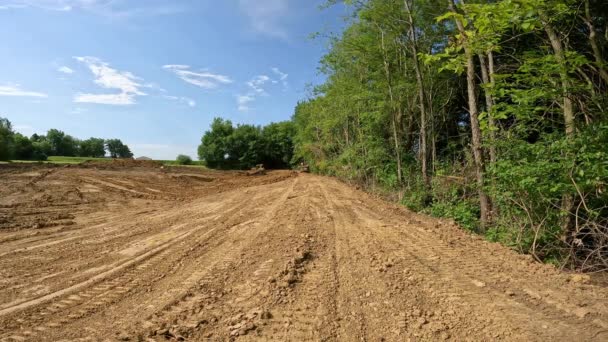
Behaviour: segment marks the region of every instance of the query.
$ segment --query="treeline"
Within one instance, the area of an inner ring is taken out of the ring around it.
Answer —
[[[438,216],[453,218],[465,227],[544,261],[590,270],[608,269],[608,67],[608,8],[604,0],[491,0],[460,1],[452,0],[370,0],[366,1],[346,1],[354,11],[349,26],[340,36],[330,38],[331,48],[321,61],[321,71],[327,75],[327,81],[315,89],[313,96],[297,106],[293,120],[295,127],[295,161],[305,160],[314,171],[347,179],[377,190],[397,194],[402,202],[411,208]]]
[[[118,139],[111,139],[91,138],[84,140],[80,140],[69,135],[57,129],[49,129],[46,135],[42,135],[34,134],[29,138],[17,132],[14,132],[10,121],[4,118],[0,118],[0,160],[34,160],[41,161],[46,160],[48,156],[87,157],[102,158],[108,154],[113,158],[131,158],[133,155],[128,146],[124,144]]]
[[[278,169],[289,168],[293,153],[293,137],[295,133],[293,123],[289,121],[269,124],[263,127],[253,125],[241,124],[234,126],[231,121],[215,118],[211,125],[211,129],[205,133],[198,148],[198,156],[209,168],[228,169],[248,169],[262,163],[266,168]]]

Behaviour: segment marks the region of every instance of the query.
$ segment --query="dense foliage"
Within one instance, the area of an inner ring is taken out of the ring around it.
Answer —
[[[223,169],[247,169],[261,163],[268,168],[285,168],[289,167],[293,152],[293,136],[295,132],[293,124],[289,121],[269,124],[263,127],[251,125],[238,125],[234,127],[231,121],[216,118],[211,125],[211,129],[205,133],[198,148],[198,157],[209,167]]]
[[[398,194],[400,200],[411,208],[438,216],[453,218],[467,228],[542,260],[587,270],[608,269],[608,117],[606,110],[608,103],[608,8],[603,0],[478,0],[465,2],[452,0],[368,0],[347,2],[354,12],[348,26],[340,36],[331,38],[329,52],[322,58],[320,70],[328,76],[326,82],[315,89],[311,97],[297,106],[293,120],[296,132],[294,161],[308,163],[313,171],[340,177],[386,193]]]
[[[17,132],[14,132],[11,124],[9,120],[4,118],[0,118],[0,160],[36,160],[40,161],[45,160],[50,156],[81,157],[86,157],[101,158],[106,156],[106,149],[112,158],[131,158],[133,155],[128,146],[118,139],[112,139],[106,140],[99,138],[91,138],[84,140],[80,140],[66,134],[62,131],[55,129],[50,129],[46,135],[42,135],[34,134],[29,138]]]
[[[176,157],[176,161],[178,165],[191,165],[193,162],[192,158],[190,156],[181,154]]]

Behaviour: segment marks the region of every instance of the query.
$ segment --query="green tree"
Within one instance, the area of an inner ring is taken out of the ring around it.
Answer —
[[[201,140],[201,144],[198,148],[198,155],[200,160],[204,161],[207,166],[211,168],[226,168],[227,161],[230,157],[229,142],[229,138],[233,133],[234,129],[231,121],[219,118],[215,118],[212,123],[209,131],[205,132]]]
[[[263,164],[268,168],[289,168],[293,153],[293,137],[295,133],[295,127],[292,122],[272,123],[264,127],[242,124],[234,127],[231,121],[215,118],[209,131],[205,132],[198,150],[200,160],[203,160],[208,167],[224,169],[247,169],[259,164]]]
[[[0,117],[0,160],[8,160],[12,158],[13,152],[13,138],[14,134],[11,123],[8,119]]]
[[[177,156],[176,160],[179,165],[191,165],[192,163],[193,162],[191,156],[181,154]]]
[[[62,131],[55,129],[51,129],[46,133],[46,138],[51,146],[51,155],[60,156],[76,156],[78,151],[79,141],[73,137],[69,135],[67,135]]]
[[[13,139],[13,158],[19,160],[30,160],[34,159],[35,154],[35,150],[33,144],[28,137],[24,136],[19,133],[15,133]]]
[[[100,158],[104,157],[106,152],[105,149],[105,140],[100,138],[95,138],[91,137],[91,138],[81,141],[79,151],[79,156],[85,157],[89,157]]]
[[[284,168],[289,168],[291,162],[293,157],[293,152],[294,148],[293,141],[295,134],[295,125],[290,121],[283,121],[285,122],[272,123],[262,128],[263,153],[262,162],[267,168],[273,169]]]
[[[573,266],[608,265],[607,256],[599,256],[598,251],[608,249],[605,190],[608,179],[602,144],[608,119],[608,84],[605,57],[608,52],[608,19],[599,0],[470,0],[366,0],[345,2],[353,12],[342,34],[329,36],[329,52],[320,60],[320,69],[326,76],[324,83],[313,88],[308,98],[297,105],[293,118],[295,128],[293,162],[306,161],[313,171],[345,178],[371,188],[395,192],[410,208],[456,219],[469,229],[486,234],[489,238],[513,246],[542,260],[567,261]]]
[[[52,154],[52,148],[51,143],[47,140],[45,136],[40,136],[35,134],[29,139],[32,143],[33,148],[33,152],[32,159],[35,160],[46,160],[48,156]]]
[[[109,139],[105,141],[106,147],[109,153],[111,158],[132,158],[133,156],[132,152],[131,152],[129,147],[123,143],[120,139]]]
[[[229,168],[242,169],[248,169],[263,161],[264,143],[262,136],[260,127],[251,125],[238,125],[234,129],[232,135],[229,136],[227,144],[228,150],[228,157],[225,159]]]

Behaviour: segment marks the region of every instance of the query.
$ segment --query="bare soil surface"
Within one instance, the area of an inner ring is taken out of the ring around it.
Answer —
[[[418,215],[354,189],[334,179],[279,170],[251,177],[242,172],[220,172],[182,168],[162,168],[145,164],[83,167],[9,166],[0,167],[0,341],[154,341],[179,340],[344,341],[426,341],[447,340],[608,341],[608,290],[589,283],[587,276],[569,275],[463,232],[451,222]]]

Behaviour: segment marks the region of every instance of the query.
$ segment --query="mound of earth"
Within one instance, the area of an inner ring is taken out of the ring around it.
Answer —
[[[143,168],[158,168],[163,166],[162,162],[151,160],[142,160],[130,159],[127,158],[123,159],[113,159],[110,161],[102,161],[92,160],[84,162],[81,165],[84,167],[92,167],[105,169],[116,168],[132,168],[136,167]]]

